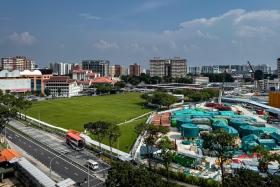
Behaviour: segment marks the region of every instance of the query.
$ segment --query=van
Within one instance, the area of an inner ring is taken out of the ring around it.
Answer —
[[[97,170],[99,167],[97,162],[93,160],[92,161],[91,159],[87,161],[87,165],[90,169],[95,170]]]

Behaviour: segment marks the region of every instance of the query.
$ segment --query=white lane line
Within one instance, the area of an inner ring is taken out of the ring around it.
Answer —
[[[66,167],[64,167],[67,171],[69,168],[65,166]]]
[[[15,131],[10,128],[6,128],[8,129],[12,132],[26,140],[31,142],[35,145],[48,152],[55,156],[57,156],[57,154],[56,154],[42,146],[43,145],[40,145],[29,139],[28,139],[24,136],[20,134],[19,134]],[[60,157],[59,159],[60,159],[67,163],[76,168],[84,173],[88,174],[87,173],[87,171],[80,168],[66,160]],[[99,180],[101,185],[102,182],[103,184],[102,178],[100,178],[94,175],[90,174],[90,176],[95,178]]]
[[[60,164],[57,160],[56,163],[58,166]]]
[[[74,171],[74,175],[78,176],[79,175],[75,172]]]

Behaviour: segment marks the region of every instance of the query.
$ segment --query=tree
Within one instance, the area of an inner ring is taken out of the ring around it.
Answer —
[[[18,99],[17,97],[17,103],[19,111],[19,112],[24,111],[25,119],[26,121],[26,113],[25,111],[32,106],[32,102],[24,99],[23,97],[19,97]]]
[[[135,131],[139,136],[139,134],[143,135],[144,131],[147,129],[148,125],[149,124],[144,123],[140,123],[136,125],[134,131],[135,129]]]
[[[256,80],[260,80],[264,79],[264,75],[262,70],[256,70],[254,73],[254,79]]]
[[[164,165],[166,170],[167,178],[167,184],[169,184],[169,168],[172,161],[175,155],[174,148],[175,150],[173,142],[166,136],[165,136],[161,138],[161,139],[158,143],[157,147],[161,150],[160,155],[163,160]]]
[[[101,144],[102,140],[103,141],[107,134],[108,129],[111,124],[109,122],[103,121],[98,121],[94,122],[90,122],[85,124],[84,127],[85,129],[89,130],[92,134],[96,136],[97,141],[99,142],[100,152],[102,151]]]
[[[118,125],[112,123],[108,123],[109,126],[108,127],[106,135],[107,135],[109,142],[110,149],[111,155],[111,160],[112,158],[112,146],[115,141],[118,141],[116,140],[120,137],[121,133],[120,128]]]
[[[119,81],[115,83],[114,87],[124,88],[125,86],[125,82],[123,81]]]
[[[259,160],[258,158],[259,164],[259,170],[263,172],[267,172],[268,168],[269,162],[274,161],[278,161],[276,162],[280,163],[280,155],[279,155],[275,153],[270,153],[270,151],[269,151],[262,146],[256,146],[252,151],[257,153],[259,156]],[[278,168],[278,171],[280,171],[280,168]]]
[[[16,97],[13,95],[7,93],[5,94],[4,95],[0,89],[0,133],[9,122],[11,118],[15,118],[17,116],[17,112],[21,111],[19,110],[24,110],[30,106],[32,104],[28,101],[24,100],[24,98],[22,97]]]
[[[45,88],[44,92],[46,96],[49,96],[51,94],[49,89],[47,88]]]
[[[155,187],[159,187],[166,186],[164,181],[162,180],[161,176],[158,175],[153,172],[147,170],[143,165],[137,166],[130,164],[132,163],[126,162],[122,162],[118,161],[116,162],[112,162],[110,170],[108,172],[108,176],[105,183],[107,187],[112,187],[121,186],[126,187],[130,186],[137,187],[148,187],[152,186]]]
[[[227,176],[224,181],[224,182],[223,186],[228,187],[262,187],[266,186],[264,181],[265,179],[256,172],[249,170],[243,169],[239,169],[236,174]]]
[[[170,106],[171,105],[175,103],[176,101],[177,103],[177,98],[174,96],[164,92],[152,92],[154,93],[150,93],[144,94],[143,93],[142,98],[146,100],[147,103],[151,103],[152,104],[160,106],[158,107],[164,106],[169,108]]]
[[[146,130],[146,135],[144,139],[144,142],[146,146],[146,150],[147,154],[149,168],[151,169],[151,160],[153,156],[152,149],[155,145],[157,140],[158,139],[160,134],[166,134],[168,131],[168,129],[162,126],[159,126],[149,125]]]
[[[220,130],[213,131],[212,133],[205,133],[201,135],[201,137],[203,140],[203,148],[210,151],[214,156],[218,157],[219,161],[219,165],[221,170],[222,176],[222,185],[224,182],[224,176],[225,178],[224,169],[224,164],[227,160],[232,158],[233,154],[233,150],[234,151],[236,147],[234,139],[234,137],[229,134],[222,129],[218,129]]]

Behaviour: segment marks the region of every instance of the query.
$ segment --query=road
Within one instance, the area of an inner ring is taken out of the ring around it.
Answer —
[[[45,147],[27,138],[15,131],[7,127],[6,130],[6,135],[8,139],[9,140],[18,146],[26,152],[42,163],[48,167],[49,167],[51,159],[53,159],[51,166],[52,170],[53,171],[54,171],[63,178],[66,179],[66,178],[70,178],[76,182],[82,184],[80,185],[85,187],[88,186],[94,187],[92,186],[104,186],[104,183],[102,181],[91,175],[89,175],[89,186],[87,182],[88,181],[84,182],[88,179],[88,172],[81,169],[62,158],[61,158],[55,153],[51,151]]]

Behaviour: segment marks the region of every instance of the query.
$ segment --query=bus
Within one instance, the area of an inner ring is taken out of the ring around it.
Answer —
[[[85,147],[85,140],[81,137],[80,136],[80,132],[72,130],[70,130],[67,132],[66,139],[66,143],[73,149],[79,151],[84,149]]]

